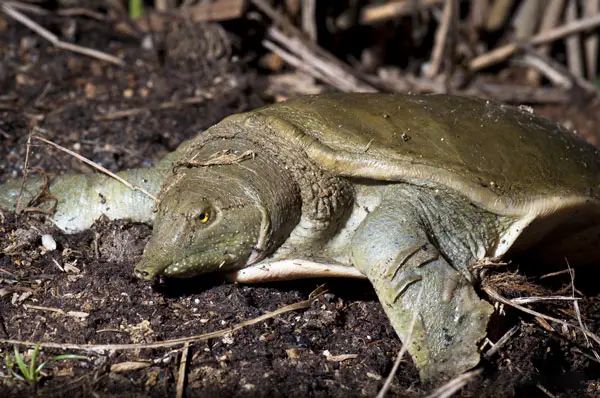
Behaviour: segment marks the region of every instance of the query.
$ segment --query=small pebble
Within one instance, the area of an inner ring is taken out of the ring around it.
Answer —
[[[152,37],[151,35],[146,35],[142,38],[141,45],[142,49],[147,50],[152,50],[154,47]]]
[[[296,359],[300,357],[300,350],[297,348],[288,348],[290,349],[286,349],[286,353],[289,359]]]
[[[57,244],[53,237],[52,236],[48,234],[44,234],[41,238],[42,245],[47,252],[53,251],[57,249]]]

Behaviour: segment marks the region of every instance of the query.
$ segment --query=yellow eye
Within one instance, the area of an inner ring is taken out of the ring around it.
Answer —
[[[205,224],[206,223],[210,220],[210,215],[208,211],[203,211],[198,215],[198,219],[201,223]]]

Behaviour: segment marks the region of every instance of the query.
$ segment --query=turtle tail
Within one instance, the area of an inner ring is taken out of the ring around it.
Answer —
[[[50,180],[44,177],[28,177],[23,185],[21,181],[13,180],[0,185],[0,208],[14,211],[19,200],[19,210],[35,211],[49,214],[50,219],[62,230],[68,233],[73,233],[88,229],[100,216],[105,216],[112,220],[119,219],[129,219],[139,222],[152,222],[155,202],[152,198],[139,190],[131,189],[118,180],[103,174],[78,174],[58,176]],[[166,168],[142,168],[123,171],[117,174],[132,185],[142,189],[154,196],[157,195],[167,172]]]

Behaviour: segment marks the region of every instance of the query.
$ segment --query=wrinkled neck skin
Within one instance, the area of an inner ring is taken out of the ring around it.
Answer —
[[[216,148],[220,147],[219,142],[243,140],[247,147],[256,148],[256,157],[269,156],[279,169],[279,178],[291,178],[300,194],[301,200],[301,213],[299,221],[294,218],[288,218],[286,227],[293,223],[293,229],[281,246],[280,242],[273,246],[274,252],[268,251],[265,257],[269,260],[287,259],[298,253],[318,258],[324,246],[334,234],[341,229],[352,211],[354,202],[354,188],[348,181],[318,167],[314,163],[306,154],[302,145],[292,142],[277,131],[279,126],[261,117],[251,117],[240,120],[240,116],[235,116],[211,128],[204,136],[204,140],[188,143],[182,151],[187,153],[189,157],[211,142],[216,142]],[[258,178],[258,184],[262,183],[262,178]]]

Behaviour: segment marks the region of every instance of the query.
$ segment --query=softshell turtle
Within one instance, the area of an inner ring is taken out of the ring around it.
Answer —
[[[60,177],[50,187],[59,204],[52,220],[65,231],[74,232],[88,227],[101,215],[154,223],[153,234],[134,273],[145,280],[156,276],[187,277],[214,271],[228,272],[232,279],[246,282],[318,276],[368,277],[399,337],[406,343],[423,379],[432,380],[453,376],[479,363],[478,342],[484,338],[493,306],[478,297],[469,265],[481,258],[526,255],[541,261],[563,262],[566,257],[572,265],[595,263],[599,260],[600,210],[600,158],[599,151],[557,125],[523,108],[515,108],[475,99],[444,95],[333,94],[298,98],[242,114],[232,115],[183,145],[153,169],[135,169],[120,174],[132,183],[158,194],[158,204],[138,192],[129,190],[114,180],[99,175]],[[14,205],[18,183],[2,188],[0,205]],[[30,199],[41,183],[32,180],[26,187]],[[416,321],[409,340],[407,334],[413,317]]]

